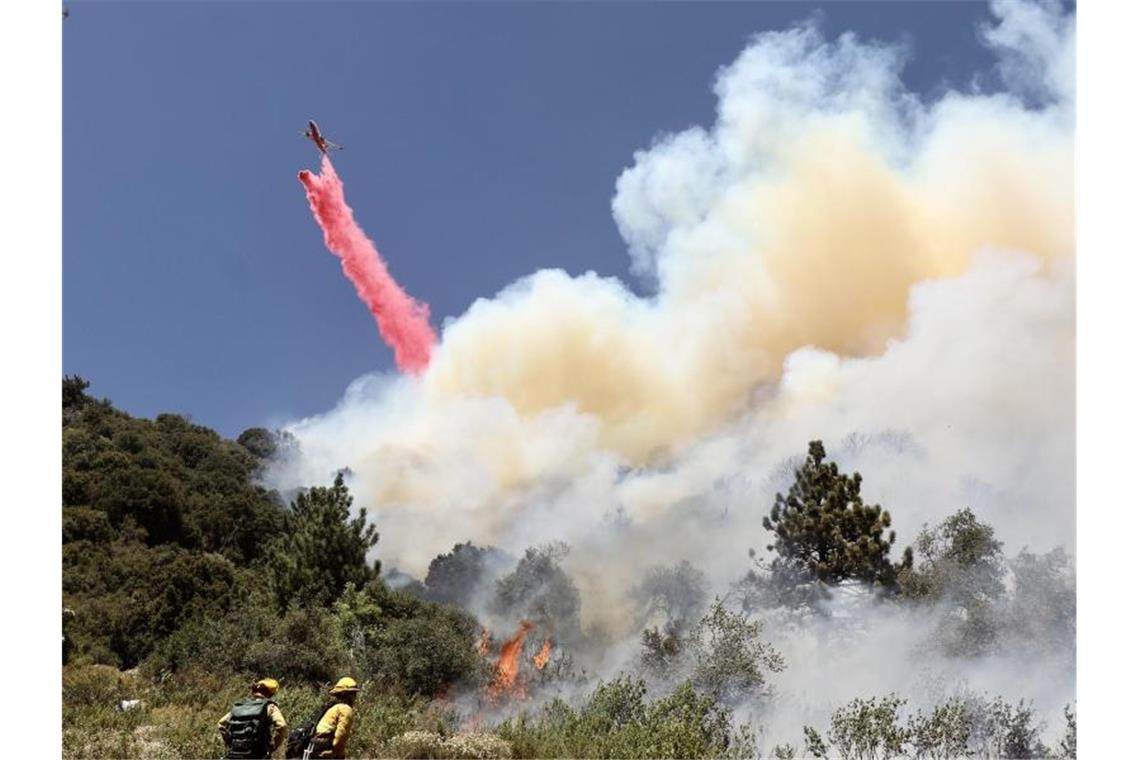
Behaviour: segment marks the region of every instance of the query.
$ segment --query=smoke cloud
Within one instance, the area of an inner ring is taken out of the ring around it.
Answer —
[[[342,183],[328,155],[322,155],[321,173],[316,175],[304,169],[297,176],[304,187],[313,215],[323,231],[326,245],[331,252],[340,258],[343,270],[374,317],[382,337],[394,351],[397,365],[402,372],[420,373],[428,365],[436,337],[430,324],[428,307],[412,299],[391,276],[384,261],[373,243],[354,220],[352,210],[347,204]]]
[[[610,644],[594,664],[602,671],[628,664],[644,614],[635,593],[653,569],[685,560],[702,573],[712,593],[723,594],[749,568],[748,550],[771,543],[760,522],[815,438],[843,470],[862,472],[864,497],[890,510],[901,545],[954,511],[969,506],[1013,550],[1072,546],[1074,534],[1074,396],[1073,20],[1054,5],[1000,0],[981,38],[993,51],[999,88],[951,91],[927,101],[903,87],[904,49],[846,34],[828,40],[813,23],[759,34],[716,78],[717,122],[665,137],[636,154],[617,180],[612,213],[631,255],[631,270],[655,288],[652,297],[638,298],[619,280],[546,269],[524,278],[448,323],[421,377],[368,376],[355,381],[335,410],[291,424],[301,454],[276,464],[268,484],[286,489],[326,482],[337,468],[351,467],[353,493],[380,526],[382,558],[422,577],[432,557],[467,539],[514,553],[555,540],[570,543],[562,565],[581,593],[583,629],[603,631]],[[884,658],[920,641],[929,628],[899,612],[873,617],[865,644],[827,650],[835,632],[797,632],[776,641],[804,695],[858,695],[919,684],[927,671],[892,672]],[[1065,660],[1052,669],[1041,663],[1033,684],[1010,662],[946,669],[984,689],[1017,683],[1044,708],[1071,697],[1071,671]],[[786,727],[794,739],[796,714],[787,712]]]

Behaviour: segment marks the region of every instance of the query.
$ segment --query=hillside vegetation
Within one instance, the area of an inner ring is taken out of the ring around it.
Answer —
[[[217,757],[223,750],[214,723],[258,676],[272,675],[283,683],[278,702],[292,724],[315,710],[332,680],[349,673],[365,685],[349,749],[351,757],[748,757],[760,752],[777,757],[1075,757],[1075,712],[1040,717],[1031,704],[967,692],[910,710],[905,695],[868,695],[836,709],[828,725],[804,725],[800,744],[765,744],[762,726],[737,719],[742,713],[761,718],[779,696],[771,682],[789,666],[771,640],[773,620],[828,619],[828,606],[838,589],[860,588],[874,608],[915,612],[936,623],[928,654],[966,663],[988,657],[1072,657],[1076,600],[1071,560],[1063,551],[1006,557],[994,531],[966,508],[925,529],[895,558],[890,512],[862,500],[860,474],[842,474],[816,441],[763,522],[772,559],[745,561],[731,597],[709,597],[710,584],[698,568],[668,558],[629,593],[640,610],[640,649],[623,671],[603,680],[574,664],[574,654],[603,651],[610,643],[581,624],[581,594],[561,564],[566,544],[532,548],[519,558],[466,542],[437,557],[423,581],[408,578],[400,591],[389,586],[368,554],[385,538],[353,504],[343,473],[329,473],[327,483],[284,495],[256,486],[258,473],[281,448],[294,445],[287,435],[251,428],[231,442],[179,414],[139,420],[87,394],[88,382],[74,376],[63,380],[63,754],[67,757]],[[533,693],[518,691],[509,710],[489,697],[498,681],[475,608],[506,621],[528,620],[559,647],[547,670],[531,668]],[[1064,722],[1057,741],[1045,741],[1045,719]]]
[[[187,716],[208,704],[210,708],[181,729],[196,738],[184,748],[194,754],[215,755],[213,721],[244,691],[254,674],[273,673],[291,686],[292,697],[317,703],[319,686],[349,671],[366,681],[380,680],[409,704],[477,676],[483,665],[469,643],[479,634],[474,619],[457,608],[441,606],[390,590],[378,579],[379,565],[367,563],[366,554],[379,538],[360,512],[351,514],[351,499],[340,475],[330,474],[331,485],[297,493],[288,504],[280,495],[252,484],[254,474],[281,441],[265,430],[253,429],[231,442],[179,415],[163,414],[152,420],[136,419],[86,394],[87,381],[72,377],[63,382],[63,638],[65,748],[77,755],[128,756],[145,751],[145,742],[120,737],[103,747],[100,730],[126,727],[141,719],[137,713],[113,713],[116,698],[145,700],[160,715]]]

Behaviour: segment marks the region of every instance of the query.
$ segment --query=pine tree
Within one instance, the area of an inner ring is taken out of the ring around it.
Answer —
[[[891,515],[879,506],[864,504],[861,494],[862,476],[857,472],[850,476],[840,473],[836,463],[824,461],[826,454],[821,441],[811,441],[808,457],[795,473],[795,482],[786,496],[778,494],[769,516],[763,520],[764,527],[776,534],[775,542],[766,548],[779,556],[772,566],[777,575],[812,578],[830,586],[851,579],[893,590],[897,588],[897,572],[912,563],[911,549],[906,550],[902,563],[893,565],[888,555],[897,537],[892,529],[884,538],[884,533],[891,525]]]
[[[295,599],[326,605],[331,604],[350,582],[359,588],[380,575],[380,562],[368,563],[367,553],[379,541],[375,526],[369,523],[362,507],[355,518],[351,517],[352,498],[344,481],[343,473],[338,473],[331,488],[317,487],[298,494],[286,516],[285,530],[267,553],[272,588],[282,609]]]
[[[62,384],[62,405],[64,410],[72,409],[80,407],[89,400],[85,392],[90,385],[90,382],[78,375],[64,376]]]

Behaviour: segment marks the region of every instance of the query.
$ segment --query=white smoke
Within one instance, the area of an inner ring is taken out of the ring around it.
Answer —
[[[998,0],[982,39],[993,49],[1004,92],[951,92],[928,104],[902,86],[903,50],[843,35],[831,42],[812,24],[759,35],[716,79],[716,125],[672,135],[639,153],[617,182],[613,216],[630,249],[633,271],[656,284],[655,296],[641,300],[616,280],[546,270],[527,277],[446,325],[429,370],[421,379],[370,375],[353,383],[336,410],[289,425],[301,453],[275,466],[266,479],[279,490],[325,483],[339,467],[351,467],[353,493],[379,524],[383,559],[422,576],[431,558],[465,539],[513,552],[558,539],[572,544],[564,565],[582,592],[584,622],[604,626],[627,652],[633,588],[651,567],[687,558],[722,591],[748,568],[747,550],[769,542],[760,522],[809,440],[821,439],[843,469],[863,472],[865,497],[891,511],[901,544],[956,510],[969,506],[1014,550],[1072,546],[1074,534],[1074,422],[1073,20],[1053,4]],[[790,668],[819,688],[823,658],[791,654]],[[895,682],[837,661],[860,693]],[[881,635],[912,642],[919,626],[883,619]]]

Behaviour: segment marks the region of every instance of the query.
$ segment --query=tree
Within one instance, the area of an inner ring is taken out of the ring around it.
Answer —
[[[970,715],[966,701],[959,697],[953,697],[945,702],[934,705],[928,716],[921,709],[907,719],[907,729],[909,739],[915,757],[945,760],[968,756],[971,730]]]
[[[89,381],[77,375],[65,376],[62,383],[62,406],[65,411],[76,409],[84,405],[89,399],[85,392],[90,385]]]
[[[300,448],[296,437],[290,432],[286,430],[275,430],[271,431],[261,427],[245,429],[234,441],[239,445],[256,460],[258,469],[262,469],[271,461],[286,460],[296,455]]]
[[[93,506],[105,512],[116,528],[129,518],[146,531],[148,543],[152,545],[173,542],[186,538],[184,513],[186,498],[184,486],[168,472],[141,468],[125,460],[123,466],[107,469],[92,490],[91,497]]]
[[[111,541],[116,534],[105,511],[81,507],[63,507],[62,534],[64,544],[73,541],[90,541],[94,543],[106,543]]]
[[[564,542],[537,548],[529,548],[510,574],[497,581],[491,610],[500,615],[512,620],[526,619],[540,624],[552,632],[558,641],[567,645],[581,637],[580,611],[581,607],[580,593],[569,576],[557,563],[570,549]]]
[[[993,527],[979,521],[970,509],[964,509],[945,519],[933,529],[924,526],[915,542],[918,564],[900,574],[900,584],[904,595],[914,598],[940,598],[947,596],[963,602],[974,600],[994,600],[1002,595],[1004,570],[1002,559],[1002,542],[995,540]]]
[[[832,714],[825,741],[818,729],[804,725],[805,751],[815,758],[838,758],[842,760],[875,760],[900,757],[955,757],[964,755],[932,754],[929,738],[933,733],[928,730],[922,749],[917,744],[914,756],[904,752],[904,747],[912,738],[911,728],[900,723],[899,710],[907,701],[892,694],[883,697],[855,698]],[[941,744],[934,750],[941,751]]]
[[[1013,580],[1013,588],[1007,611],[1008,646],[1027,649],[1031,647],[1075,658],[1076,599],[1075,572],[1071,556],[1060,546],[1042,555],[1033,554],[1023,549],[1009,564]]]
[[[382,682],[398,686],[409,693],[431,697],[442,693],[455,684],[479,673],[482,661],[472,645],[474,633],[457,624],[454,618],[432,606],[425,605],[422,614],[414,618],[389,621],[375,637],[375,677]]]
[[[153,650],[156,644],[188,621],[201,618],[214,619],[224,614],[240,595],[242,577],[230,561],[217,555],[188,550],[170,544],[150,548],[128,532],[110,543],[95,544],[87,540],[72,541],[63,546],[63,602],[73,612],[68,631],[75,659],[89,660],[126,668],[134,667]]]
[[[265,598],[259,590],[247,593],[248,588],[238,595],[243,600],[226,613],[192,618],[171,634],[160,641],[142,665],[142,673],[152,677],[167,673],[194,671],[230,675],[234,673],[272,673],[276,678],[297,682],[330,682],[348,669],[348,658],[337,632],[336,620],[331,611],[293,606],[283,612],[278,610],[272,598]]]
[[[645,578],[633,591],[633,596],[640,604],[646,617],[656,615],[664,618],[664,635],[668,637],[682,636],[688,630],[706,604],[709,588],[709,582],[703,573],[685,559],[671,567],[656,566],[650,569]]]
[[[677,636],[655,628],[642,630],[642,652],[641,656],[642,664],[653,674],[659,677],[665,677],[677,661],[682,652],[683,641]]]
[[[333,606],[341,636],[352,659],[353,671],[406,692],[431,697],[444,692],[461,681],[474,681],[481,675],[484,663],[473,645],[479,627],[475,619],[461,610],[422,601],[406,594],[388,589],[377,580],[360,589],[350,586]]]
[[[1066,758],[1076,758],[1077,738],[1076,713],[1074,708],[1069,705],[1064,706],[1064,714],[1066,721],[1066,728],[1064,736],[1060,741],[1057,754],[1061,757]]]
[[[299,493],[285,516],[285,530],[267,551],[267,565],[273,590],[280,608],[284,609],[295,599],[322,605],[330,605],[349,583],[361,587],[380,575],[380,562],[367,562],[367,553],[379,541],[375,526],[369,523],[364,508],[360,509],[355,518],[351,517],[352,498],[344,481],[343,473],[338,473],[331,488],[315,487],[306,492]]]
[[[265,428],[257,427],[244,430],[235,441],[244,448],[252,455],[260,460],[272,459],[276,452],[278,444],[277,436]]]
[[[703,757],[748,758],[755,756],[755,737],[748,725],[742,725],[733,730],[731,713],[712,696],[700,693],[691,682],[683,682],[672,694],[651,704],[646,715],[647,728],[644,757],[692,758]]]
[[[1006,758],[1038,758],[1046,756],[1047,750],[1040,737],[1044,724],[1038,720],[1035,709],[1020,699],[1016,707],[999,696],[991,701],[980,705],[980,714],[975,719],[980,728],[974,731],[983,737],[981,753],[990,756]]]
[[[1004,578],[1005,570],[1001,541],[996,540],[992,527],[979,521],[970,509],[963,509],[948,517],[932,529],[924,526],[915,543],[919,560],[917,564],[900,572],[900,587],[904,596],[913,599],[935,602],[948,602],[953,608],[944,619],[941,632],[942,644],[953,655],[978,655],[992,650],[1000,629],[999,607],[1005,596]]]
[[[761,639],[762,627],[761,622],[749,620],[745,613],[728,611],[722,599],[717,598],[707,613],[684,639],[682,646],[694,660],[693,684],[704,693],[709,694],[719,703],[736,702],[746,697],[765,694],[767,689],[766,673],[783,671],[784,660],[771,644]]]
[[[462,544],[455,544],[450,553],[437,555],[431,562],[424,582],[429,600],[461,607],[467,606],[489,574],[502,567],[509,561],[505,553],[492,547],[476,547],[469,541]]]
[[[746,613],[729,611],[723,599],[716,598],[704,616],[683,636],[653,628],[642,631],[642,663],[651,675],[675,683],[674,673],[686,671],[694,687],[720,704],[730,704],[766,695],[768,691],[768,674],[783,671],[784,659],[762,636],[762,623],[750,619]]]
[[[850,476],[840,473],[836,464],[824,461],[826,454],[821,441],[811,441],[808,456],[795,473],[795,482],[786,496],[778,494],[769,516],[764,518],[764,527],[776,534],[775,542],[766,548],[779,556],[773,563],[773,571],[796,580],[812,578],[830,586],[851,579],[889,590],[897,589],[897,573],[911,564],[913,555],[908,547],[900,564],[892,564],[888,556],[896,537],[893,529],[884,539],[884,531],[891,526],[891,515],[878,505],[865,505],[860,492],[863,477],[857,472]]]
[[[906,702],[892,694],[880,699],[862,699],[856,698],[833,714],[828,735],[829,740],[841,758],[855,758],[866,759],[898,757],[902,752],[903,745],[908,739],[908,732],[899,722],[898,710]]]
[[[250,482],[259,461],[240,445],[222,438],[209,428],[193,425],[178,415],[162,414],[154,421],[136,419],[111,407],[110,402],[87,400],[66,413],[62,438],[63,466],[63,507],[88,508],[104,513],[112,530],[118,535],[129,522],[146,530],[146,542],[153,546],[168,543],[222,554],[240,565],[247,565],[259,558],[268,542],[281,531],[283,509],[274,494]],[[86,380],[70,378],[65,381],[65,395],[81,396]],[[94,523],[86,515],[84,526],[72,521],[73,528],[89,527]]]

